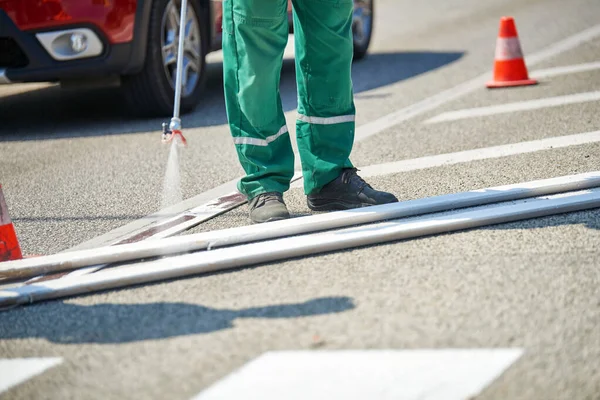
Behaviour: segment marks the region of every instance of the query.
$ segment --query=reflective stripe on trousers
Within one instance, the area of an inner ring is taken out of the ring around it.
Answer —
[[[234,144],[245,145],[263,146],[267,146],[274,141],[284,134],[288,132],[287,126],[283,126],[276,135],[269,136],[264,139],[260,139],[249,137],[233,137]]]
[[[324,117],[313,117],[299,114],[297,118],[298,120],[312,124],[324,125],[328,125],[341,123],[348,122],[355,122],[355,115],[347,115],[322,118]]]

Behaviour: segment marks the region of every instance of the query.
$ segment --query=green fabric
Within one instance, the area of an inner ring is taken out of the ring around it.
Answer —
[[[280,98],[279,87],[282,62],[288,35],[287,0],[224,0],[223,24],[224,84],[227,115],[239,160],[246,174],[238,184],[238,189],[250,199],[261,193],[274,191],[286,192],[294,172],[294,155],[288,134],[285,130],[286,123]],[[353,6],[353,0],[294,0],[294,34],[296,58],[296,77],[298,89],[298,113],[304,116],[317,118],[316,122],[297,121],[296,132],[306,195],[315,192],[338,176],[342,168],[352,167],[349,157],[354,139],[355,123],[347,119],[355,114],[351,76],[353,46],[351,29]],[[319,119],[346,116],[345,122]]]

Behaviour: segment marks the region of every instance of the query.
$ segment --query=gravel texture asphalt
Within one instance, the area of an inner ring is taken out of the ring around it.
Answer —
[[[64,362],[0,395],[12,399],[188,399],[266,351],[300,349],[524,348],[525,354],[475,398],[480,399],[599,399],[600,387],[600,210],[591,210],[301,258],[26,306],[0,313],[0,358],[35,357],[62,357]],[[111,90],[62,91],[51,84],[0,86],[0,181],[25,254],[31,255],[61,252],[159,210],[168,150],[159,141],[161,119],[135,120],[128,115]],[[376,32],[368,58],[353,65],[359,126],[491,71],[499,16],[514,15],[526,56],[594,26],[600,19],[598,0],[429,1],[377,0]],[[423,122],[443,112],[600,90],[600,69],[545,78],[538,86],[491,91],[483,87],[356,143],[352,159],[359,167],[427,156],[600,130],[598,101],[432,124]],[[587,144],[369,178],[374,187],[392,191],[405,200],[600,170],[600,143]],[[219,53],[211,55],[207,96],[193,113],[182,117],[189,144],[181,160],[183,198],[188,198],[242,176],[225,121]],[[537,63],[532,70],[600,61],[599,37]],[[187,234],[249,224],[245,205],[183,233]],[[295,118],[294,64],[288,59],[283,70],[282,93],[289,122]],[[284,197],[291,211],[296,216],[308,214],[302,189],[291,189]]]

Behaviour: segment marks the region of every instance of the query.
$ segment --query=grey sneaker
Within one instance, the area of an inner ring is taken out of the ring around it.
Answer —
[[[343,210],[397,202],[399,201],[393,194],[375,190],[357,174],[357,168],[345,168],[337,178],[323,187],[319,193],[313,194],[307,196],[307,203],[309,208],[314,211],[328,211]]]
[[[289,213],[285,204],[281,193],[275,192],[266,192],[258,195],[249,201],[250,213],[250,219],[255,223],[262,223],[286,219],[290,217]]]

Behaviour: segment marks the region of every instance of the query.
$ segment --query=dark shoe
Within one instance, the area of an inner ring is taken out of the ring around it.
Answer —
[[[347,168],[333,181],[324,186],[319,193],[313,194],[307,196],[307,203],[309,208],[314,211],[326,211],[343,210],[397,202],[399,201],[393,194],[375,190],[357,174],[358,169],[352,168]]]
[[[257,223],[262,223],[286,219],[290,217],[289,213],[285,204],[281,193],[275,192],[269,192],[260,194],[249,201],[250,215],[252,222]]]

